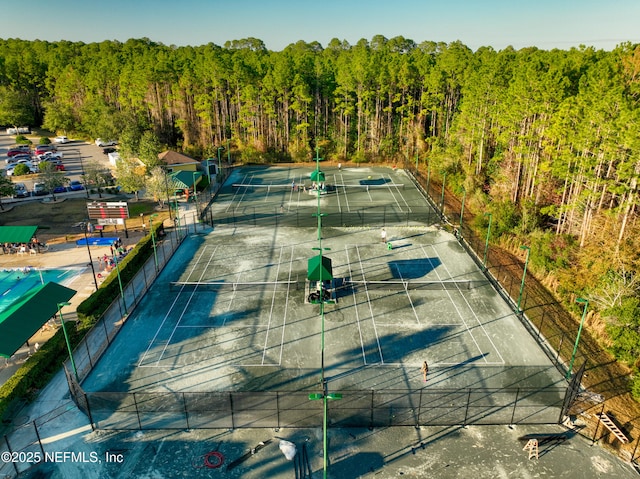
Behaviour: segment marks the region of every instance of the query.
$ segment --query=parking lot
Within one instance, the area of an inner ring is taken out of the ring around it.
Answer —
[[[83,140],[74,140],[72,137],[70,142],[63,144],[55,144],[57,151],[63,154],[62,162],[64,166],[64,176],[71,181],[81,181],[82,173],[89,163],[97,161],[103,166],[111,168],[107,155],[103,154],[103,149],[92,143],[87,142]],[[6,128],[0,132],[0,169],[4,169],[8,166],[6,162],[8,150],[15,145],[15,136],[6,134]],[[11,180],[15,183],[24,183],[28,192],[32,193],[34,184],[38,181],[38,175],[17,176],[10,176]],[[24,201],[31,201],[35,199],[31,195],[24,198],[3,198],[3,204]],[[32,141],[33,146],[37,145],[41,136],[35,133],[26,136]],[[84,194],[82,191],[73,191],[60,194],[64,195],[77,196]],[[52,138],[56,135],[50,134],[43,136],[49,136]]]

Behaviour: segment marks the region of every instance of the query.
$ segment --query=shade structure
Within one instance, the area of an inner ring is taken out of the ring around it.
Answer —
[[[10,357],[50,319],[58,312],[58,304],[66,302],[75,295],[76,291],[54,282],[49,282],[31,289],[0,313],[0,356]]]
[[[170,177],[174,190],[183,190],[187,189],[192,188],[198,183],[202,173],[198,171],[194,171],[180,170],[170,174]]]
[[[0,243],[29,243],[35,234],[39,226],[0,226]]]
[[[319,182],[324,182],[325,180],[325,174],[321,170],[317,169],[311,173],[310,178],[312,181]]]
[[[308,266],[307,279],[311,281],[328,281],[333,279],[332,268],[332,262],[330,258],[323,256],[315,256],[308,259]]]

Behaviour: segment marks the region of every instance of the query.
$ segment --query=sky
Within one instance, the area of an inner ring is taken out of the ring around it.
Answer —
[[[533,46],[543,49],[568,49],[582,45],[609,50],[624,42],[640,43],[640,0],[439,0],[226,0],[31,0],[24,5],[14,0],[0,0],[0,9],[4,17],[0,23],[0,38],[81,41],[87,43],[145,37],[165,45],[194,46],[212,43],[222,46],[228,41],[252,37],[262,40],[269,50],[280,51],[288,45],[301,40],[308,42],[317,41],[325,47],[333,37],[353,45],[363,38],[369,40],[377,34],[388,38],[402,36],[417,43],[425,41],[450,42],[458,40],[473,50],[486,45],[498,50],[511,46],[517,49]]]

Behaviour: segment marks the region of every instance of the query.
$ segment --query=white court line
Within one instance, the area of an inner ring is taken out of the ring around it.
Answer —
[[[270,310],[267,330],[265,335],[265,339],[263,349],[262,359],[261,361],[264,365],[264,360],[266,355],[268,342],[268,338],[270,329],[271,322],[273,317],[273,312],[275,304],[277,285],[272,294],[272,301]],[[278,262],[278,266],[276,272],[276,280],[277,280],[280,268],[283,252],[284,246],[281,246],[281,249]]]
[[[416,311],[412,300],[410,296],[407,288],[405,283],[405,287],[404,290],[406,294],[412,309],[418,325],[421,325],[421,323],[418,315]],[[399,276],[402,281],[404,281],[400,269],[397,265],[395,265]]]
[[[391,184],[394,185],[393,187],[389,186],[391,193],[394,197],[395,199],[395,196],[392,191],[393,188],[395,188],[398,195],[402,200],[405,204],[407,208],[409,213],[413,211],[412,210],[410,206],[404,197],[404,196],[399,188],[393,181],[393,180],[390,175],[387,175],[388,178]],[[402,212],[402,208],[400,208],[401,210]]]
[[[356,292],[352,289],[352,294],[354,303],[354,307],[356,315],[356,321],[360,338],[363,361],[364,365],[367,365],[366,355],[364,345],[364,341],[360,324],[360,319],[358,311],[357,302]],[[351,269],[351,261],[349,257],[348,246],[350,245],[345,245],[345,251],[347,258],[347,263],[349,270],[349,274],[352,279],[353,277],[353,273]]]
[[[445,290],[448,297],[453,305],[456,312],[460,318],[462,320],[467,331],[470,335],[479,352],[482,356],[485,363],[489,363],[486,359],[485,355],[481,349],[463,316],[448,290]],[[433,268],[433,271],[437,274],[438,280],[443,281],[435,266],[428,256],[422,245],[421,247],[425,256],[429,261]],[[436,251],[436,256],[438,256],[437,253]]]
[[[356,244],[356,249],[358,256],[359,263],[361,268],[363,280],[365,280],[364,284],[367,297],[367,300],[369,307],[375,335],[381,362],[381,364],[384,364],[384,359],[383,354],[381,348],[379,337],[377,331],[375,319],[370,298],[368,290],[366,286],[366,281],[365,277],[364,268],[358,246]]]
[[[345,188],[342,188],[345,199],[345,200],[347,207],[347,211],[350,212],[350,206],[348,200],[348,196]],[[344,184],[344,178],[341,172],[340,174],[341,180],[341,184]],[[339,188],[337,191],[339,196]]]
[[[285,302],[285,306],[283,318],[282,333],[281,337],[280,354],[278,362],[278,366],[282,364],[282,360],[284,345],[284,341],[286,324],[286,320],[288,309],[288,301],[290,293],[291,283],[289,282],[287,286],[287,292]],[[293,262],[294,252],[294,246],[291,246],[291,257],[289,263],[290,267],[288,280],[291,281],[292,273]]]
[[[185,313],[189,306],[192,299],[196,293],[197,289],[197,285],[196,285],[190,295],[187,302],[179,316],[178,321],[174,327],[156,363],[156,367],[160,363],[174,335],[177,328],[185,314]],[[203,276],[207,273],[207,268],[213,260],[215,253],[219,246],[216,246],[209,260],[198,281],[201,281]]]
[[[225,212],[228,212],[230,208],[234,205],[234,202],[237,196],[240,192],[240,188],[236,188],[234,193],[229,203],[229,204],[225,210]],[[247,178],[247,174],[245,174],[242,180],[242,184],[244,184],[245,183]],[[240,202],[239,200],[238,203]]]
[[[340,196],[338,192],[337,191],[338,195],[337,193],[336,195],[338,206],[339,211],[342,211],[340,200]],[[338,183],[337,182],[335,174],[333,175],[334,181],[334,185]]]
[[[166,314],[161,323],[158,327],[156,332],[150,342],[148,347],[142,357],[138,363],[138,367],[152,367],[150,366],[143,366],[142,364],[154,343],[159,333],[172,311],[176,303],[180,297],[183,290],[185,286],[183,285],[178,293],[175,298]],[[199,263],[199,261],[203,256],[207,246],[205,245],[198,259],[194,264],[192,268],[192,272]]]
[[[392,187],[387,185],[387,188],[389,192],[393,198],[396,204],[400,211],[403,211],[402,208],[395,195],[393,192]],[[393,185],[393,180],[389,179],[392,183]]]
[[[490,337],[484,326],[478,317],[473,307],[471,306],[466,297],[458,286],[458,291],[481,328],[484,333],[486,337],[494,348],[499,357],[501,362],[491,362],[491,364],[504,364],[505,362],[498,349],[495,344]],[[450,277],[451,275],[449,270],[443,262],[442,264]],[[437,252],[432,244],[431,247],[437,256]]]

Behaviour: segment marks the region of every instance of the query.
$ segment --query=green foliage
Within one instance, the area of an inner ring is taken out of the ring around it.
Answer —
[[[40,137],[38,144],[42,145],[46,145],[51,144],[51,141],[49,137]]]
[[[32,144],[32,141],[24,135],[17,135],[15,140],[16,144]]]
[[[607,330],[613,342],[611,349],[612,354],[618,359],[623,361],[631,366],[640,367],[640,299],[636,296],[623,298],[619,304],[605,310],[601,313],[608,319]]]
[[[22,163],[15,165],[15,167],[13,173],[14,176],[22,176],[30,174],[30,170],[28,166]]]
[[[83,328],[90,328],[118,296],[120,292],[118,278],[114,270],[103,282],[97,291],[85,300],[78,306],[77,311],[78,316]],[[145,261],[153,254],[153,248],[151,235],[150,234],[138,242],[138,243],[124,258],[119,264],[120,277],[124,288],[143,266]],[[160,231],[164,229],[162,223],[154,224],[155,234],[157,238]]]
[[[633,397],[636,401],[640,401],[640,376],[636,370],[635,376],[631,379],[630,383],[631,387],[631,393]]]
[[[530,262],[533,270],[546,274],[567,268],[570,266],[577,247],[575,240],[571,235],[556,235],[549,231],[537,230],[526,236],[526,241],[531,249]]]

